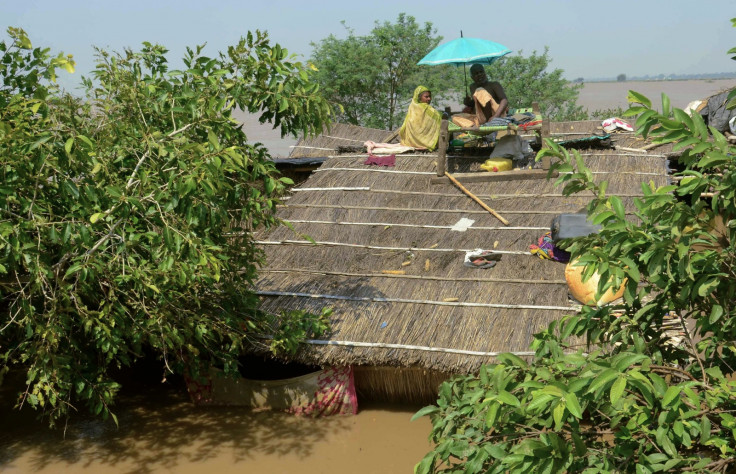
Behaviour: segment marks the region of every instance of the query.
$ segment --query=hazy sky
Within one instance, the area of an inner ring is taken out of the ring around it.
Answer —
[[[44,46],[73,55],[78,64],[76,78],[63,79],[67,87],[92,69],[93,59],[92,45],[117,50],[127,47],[138,48],[143,41],[156,42],[168,47],[172,62],[183,56],[185,46],[208,43],[205,53],[213,54],[234,43],[249,30],[267,30],[273,41],[306,59],[312,52],[311,44],[330,35],[346,37],[342,21],[359,35],[368,34],[376,22],[395,21],[401,11],[414,16],[419,23],[431,22],[445,41],[458,37],[462,29],[464,36],[490,39],[506,45],[515,53],[541,52],[548,46],[553,68],[563,68],[566,78],[611,78],[623,73],[629,77],[647,75],[735,72],[736,64],[725,52],[736,45],[736,28],[731,27],[730,18],[736,16],[735,0],[603,1],[580,0],[470,1],[438,1],[374,0],[366,2],[323,0],[312,1],[274,0],[218,0],[210,2],[189,0],[87,0],[0,0],[0,24],[4,30],[9,26],[20,26],[28,32],[35,46]]]

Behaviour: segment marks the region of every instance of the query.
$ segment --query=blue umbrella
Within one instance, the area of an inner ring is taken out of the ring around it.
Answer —
[[[423,58],[418,63],[418,65],[435,65],[448,64],[463,65],[465,69],[465,65],[472,63],[491,64],[496,60],[512,52],[509,48],[498,43],[488,40],[476,38],[463,38],[461,30],[461,37],[438,46],[431,51]],[[467,88],[467,73],[465,70],[465,87]]]
[[[480,63],[489,64],[498,59],[512,52],[507,47],[492,41],[476,38],[467,38],[461,37],[438,46],[430,52],[417,63],[420,65],[461,64]]]

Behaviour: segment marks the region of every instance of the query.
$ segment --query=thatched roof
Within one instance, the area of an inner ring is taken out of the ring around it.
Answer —
[[[379,143],[388,141],[395,136],[394,132],[383,130],[361,127],[347,124],[335,123],[321,134],[315,137],[307,138],[301,138],[293,148],[289,156],[290,159],[317,157],[325,157],[336,154],[338,147],[349,147],[362,146],[365,141],[373,141]]]
[[[314,364],[346,364],[380,366],[417,366],[447,372],[471,372],[503,350],[528,355],[532,336],[552,321],[577,310],[568,297],[563,264],[542,260],[529,253],[529,246],[548,230],[551,220],[557,213],[576,212],[586,205],[590,196],[563,197],[552,181],[539,180],[469,183],[465,186],[511,223],[507,227],[451,184],[430,184],[435,172],[436,155],[397,155],[395,168],[365,166],[366,155],[333,155],[294,191],[278,214],[292,223],[296,233],[283,227],[259,236],[269,260],[257,283],[266,310],[303,309],[319,312],[324,306],[333,308],[331,336],[303,345],[294,359]],[[592,149],[581,152],[597,179],[609,181],[608,192],[620,195],[629,210],[633,209],[633,199],[642,194],[640,182],[668,183],[666,160],[661,153]],[[480,248],[504,253],[500,262],[491,270],[463,266],[465,252]],[[477,163],[468,163],[465,158],[448,158],[448,171],[477,169]],[[450,229],[463,217],[476,221],[464,233]],[[552,133],[570,133],[568,123],[553,125]],[[336,138],[308,142],[334,147]],[[633,134],[618,134],[637,148]],[[583,123],[579,126],[599,126],[601,122]],[[333,126],[331,137],[344,126]],[[314,245],[302,237],[304,233],[315,241]]]

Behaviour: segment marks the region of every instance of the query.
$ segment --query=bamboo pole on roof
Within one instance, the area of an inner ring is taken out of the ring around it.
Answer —
[[[501,216],[495,211],[488,206],[481,200],[466,188],[449,173],[450,172],[445,171],[445,175],[462,191],[478,203],[485,209],[491,213],[495,217],[501,221],[505,225],[507,226],[511,223]]]

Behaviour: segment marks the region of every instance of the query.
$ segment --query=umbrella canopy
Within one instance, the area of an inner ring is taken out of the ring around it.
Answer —
[[[495,42],[483,39],[461,37],[438,46],[431,51],[417,63],[420,65],[461,64],[479,63],[490,64],[494,61],[511,52],[507,47]]]

